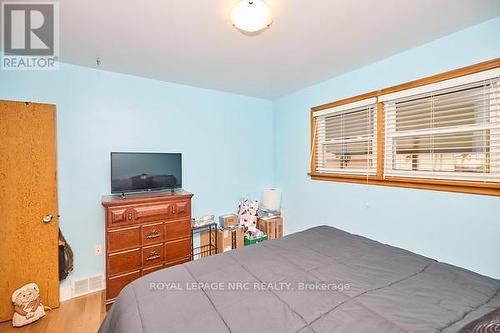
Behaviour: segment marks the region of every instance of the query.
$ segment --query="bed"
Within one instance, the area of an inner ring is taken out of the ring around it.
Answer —
[[[101,325],[99,332],[284,332],[344,332],[355,333],[379,332],[383,333],[434,332],[446,333],[463,331],[465,326],[494,313],[500,306],[500,281],[457,267],[327,226],[319,226],[278,239],[209,257],[152,273],[133,282],[123,289]]]

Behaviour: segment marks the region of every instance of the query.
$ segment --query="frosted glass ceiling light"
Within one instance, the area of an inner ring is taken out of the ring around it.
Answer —
[[[257,32],[269,26],[272,22],[272,17],[270,9],[265,2],[258,0],[240,0],[233,8],[231,14],[231,21],[235,27],[243,31],[251,33]]]

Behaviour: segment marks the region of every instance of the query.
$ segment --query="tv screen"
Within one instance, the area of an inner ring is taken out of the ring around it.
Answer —
[[[122,193],[142,191],[147,191],[178,188],[182,187],[182,158],[180,153],[140,153],[118,152],[111,152],[111,193]]]

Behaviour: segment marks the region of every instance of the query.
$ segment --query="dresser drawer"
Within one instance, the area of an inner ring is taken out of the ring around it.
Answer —
[[[165,239],[168,241],[189,237],[191,236],[191,221],[188,219],[184,219],[186,220],[181,220],[169,222],[165,223]]]
[[[170,204],[169,215],[170,218],[176,218],[189,217],[190,213],[190,203],[189,199],[184,201],[175,201]]]
[[[186,239],[178,240],[166,243],[165,244],[165,262],[175,261],[183,258],[190,257],[191,253],[191,238]]]
[[[170,209],[171,204],[167,203],[162,203],[160,204],[149,205],[143,206],[137,206],[133,208],[135,212],[135,220],[138,222],[142,222],[147,221],[156,220],[168,217]]]
[[[107,252],[113,252],[141,246],[141,238],[140,227],[134,227],[130,228],[113,230],[108,231],[107,238]]]
[[[108,261],[107,274],[112,275],[133,270],[140,269],[141,265],[141,252],[140,248],[131,250],[110,254],[108,254]]]
[[[108,217],[107,219],[109,228],[110,227],[119,226],[133,223],[135,218],[135,211],[133,208],[127,207],[120,207],[118,208],[113,208],[108,210]]]
[[[156,245],[145,247],[143,248],[142,253],[143,266],[152,266],[162,264],[164,260],[164,246],[165,245],[161,244],[160,245]]]
[[[141,276],[140,271],[137,271],[125,274],[124,274],[110,278],[108,278],[106,289],[107,291],[107,299],[116,298],[122,289],[129,283]]]
[[[147,274],[151,273],[155,271],[157,271],[164,268],[164,266],[162,265],[158,265],[160,266],[149,267],[142,270],[142,276],[146,275]]]
[[[166,263],[164,267],[169,267],[182,264],[187,262],[191,261],[191,257],[187,257],[179,260],[168,262]]]
[[[164,240],[164,225],[161,221],[161,223],[158,223],[146,225],[142,226],[142,244],[144,245],[148,245],[156,243],[163,242]]]

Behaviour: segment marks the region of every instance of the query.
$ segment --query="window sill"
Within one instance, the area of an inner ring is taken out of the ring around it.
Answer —
[[[447,180],[404,178],[371,176],[336,174],[310,173],[308,175],[314,180],[352,183],[372,185],[398,187],[418,189],[434,190],[443,191],[463,193],[487,195],[496,196],[500,196],[500,183],[471,182]]]

